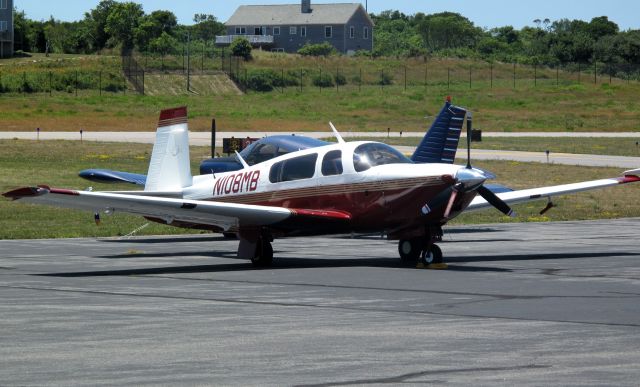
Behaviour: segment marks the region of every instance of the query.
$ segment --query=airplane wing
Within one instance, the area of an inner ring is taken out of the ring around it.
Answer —
[[[285,229],[303,223],[307,224],[326,225],[330,223],[348,224],[351,218],[350,214],[343,212],[306,209],[292,209],[280,207],[226,203],[213,201],[191,200],[153,196],[145,196],[107,192],[80,191],[39,186],[21,188],[2,194],[8,198],[24,202],[91,211],[95,213],[103,211],[107,213],[123,212],[162,220],[169,224],[175,221],[214,226],[227,230],[234,228],[247,227],[273,226]]]
[[[576,183],[552,186],[529,189],[519,190],[509,192],[497,193],[498,197],[508,204],[513,204],[539,200],[561,195],[602,188],[635,182],[640,182],[640,169],[636,169],[624,172],[622,176],[614,178],[603,179]],[[484,198],[478,196],[471,202],[465,211],[472,211],[492,207]]]

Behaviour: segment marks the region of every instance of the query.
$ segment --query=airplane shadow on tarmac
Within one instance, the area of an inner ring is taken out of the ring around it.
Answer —
[[[113,276],[153,275],[199,273],[236,272],[262,270],[300,269],[323,268],[373,267],[382,268],[403,268],[409,270],[413,270],[415,266],[402,264],[397,258],[379,257],[375,258],[328,259],[310,258],[277,258],[272,267],[264,269],[254,269],[250,262],[243,260],[237,263],[202,265],[172,266],[147,268],[74,272],[49,273],[35,274],[40,276],[63,277],[90,277]],[[637,254],[628,253],[586,252],[584,253],[574,253],[522,254],[475,256],[448,257],[448,271],[469,272],[495,272],[508,273],[513,271],[512,269],[480,266],[458,265],[454,263],[481,262],[541,260],[595,258],[618,256],[637,256]],[[151,257],[166,256],[179,257],[183,255],[179,253],[163,254],[147,254]]]

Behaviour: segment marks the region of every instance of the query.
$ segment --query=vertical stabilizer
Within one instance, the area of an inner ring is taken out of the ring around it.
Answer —
[[[145,187],[145,191],[179,191],[193,184],[190,165],[187,117],[187,107],[182,107],[173,109],[163,110],[161,113],[150,163]]]
[[[411,158],[415,163],[445,163],[452,164],[454,161],[463,124],[466,113],[465,109],[452,105],[449,98],[417,148]]]

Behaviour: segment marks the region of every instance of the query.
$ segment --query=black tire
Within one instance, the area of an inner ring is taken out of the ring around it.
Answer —
[[[439,264],[443,263],[443,255],[441,250],[438,245],[432,244],[430,248],[423,251],[421,257],[423,263],[427,265],[432,264]]]
[[[263,240],[257,244],[256,252],[254,256],[251,260],[252,264],[256,267],[270,267],[273,262],[273,249],[271,243],[267,241]]]
[[[415,263],[420,256],[421,248],[422,247],[420,238],[414,238],[412,239],[406,239],[398,241],[398,251],[402,262],[409,263]]]
[[[229,239],[237,239],[237,237],[236,233],[228,232],[223,232],[222,234],[224,238]]]

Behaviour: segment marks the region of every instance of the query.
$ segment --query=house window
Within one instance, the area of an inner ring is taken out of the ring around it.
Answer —
[[[0,21],[0,32],[4,32],[8,31],[7,21]]]
[[[296,35],[297,33],[297,27],[293,26],[291,27],[290,28],[290,35]]]
[[[332,36],[332,26],[325,26],[325,38],[331,38]]]
[[[363,37],[364,39],[368,39],[369,37],[369,29],[368,27],[364,27],[363,32]]]
[[[6,9],[8,8],[7,4],[7,0],[0,0],[0,9]],[[5,23],[6,25],[6,20]],[[6,29],[6,26],[5,27]]]
[[[273,27],[273,35],[280,35],[280,27]]]
[[[355,36],[355,28],[352,26],[350,26],[350,37],[352,40]]]
[[[303,37],[306,37],[307,33],[307,31],[306,27],[302,27],[300,28],[301,32],[301,36]]]
[[[236,27],[235,30],[236,35],[245,35],[246,33],[246,27]]]

